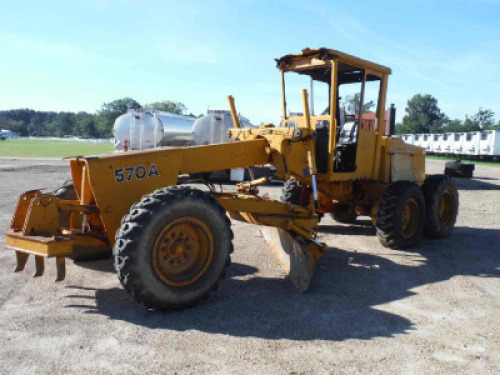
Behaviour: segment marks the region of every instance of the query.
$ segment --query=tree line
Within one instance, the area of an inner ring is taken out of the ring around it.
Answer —
[[[68,135],[95,138],[107,138],[112,136],[114,123],[117,117],[127,112],[128,108],[135,109],[146,108],[195,117],[201,117],[188,112],[187,108],[183,103],[167,100],[147,104],[143,106],[135,100],[127,97],[106,103],[94,114],[83,112],[63,112],[37,111],[30,109],[17,109],[0,111],[0,129],[6,129],[14,131],[23,136],[46,136],[63,137]],[[471,116],[467,115],[463,121],[458,119],[452,120],[445,115],[439,107],[437,99],[428,94],[417,94],[408,100],[404,116],[401,123],[396,124],[396,133],[401,134],[414,133],[418,134],[427,133],[464,132],[493,129],[500,130],[500,121],[495,124],[493,110],[479,108],[477,113]],[[344,105],[355,108],[359,108],[360,97],[355,95],[346,99]],[[370,101],[364,107],[367,112],[376,105]]]
[[[500,120],[495,125],[494,118],[494,112],[489,109],[479,108],[478,112],[471,116],[466,115],[464,121],[457,119],[452,120],[442,112],[438,105],[437,99],[428,94],[417,94],[408,100],[404,116],[401,123],[396,124],[396,132],[399,134],[414,134],[437,133],[478,131],[483,130],[500,130]]]
[[[184,104],[168,100],[160,101],[148,104],[143,106],[135,100],[131,98],[122,98],[102,105],[101,109],[94,114],[82,111],[80,112],[66,112],[36,111],[32,109],[22,109],[6,110],[0,111],[0,129],[6,129],[11,130],[17,133],[21,136],[52,136],[56,137],[75,136],[94,138],[107,138],[113,136],[113,126],[116,118],[125,113],[129,108],[134,109],[139,109],[143,107],[148,109],[164,111],[176,114],[185,115],[196,117],[191,113],[187,115],[187,108]]]

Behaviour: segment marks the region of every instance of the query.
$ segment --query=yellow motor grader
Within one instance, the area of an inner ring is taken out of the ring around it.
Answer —
[[[236,127],[228,132],[233,142],[224,144],[160,149],[75,158],[70,161],[73,195],[45,193],[35,189],[20,195],[10,228],[6,231],[6,247],[15,251],[18,271],[23,271],[30,254],[35,256],[35,277],[44,274],[44,257],[55,257],[57,266],[57,281],[65,278],[65,257],[99,254],[112,251],[119,281],[133,297],[148,308],[161,310],[191,306],[208,295],[225,275],[233,250],[230,218],[264,226],[264,236],[299,291],[306,291],[311,282],[315,264],[325,253],[327,246],[316,239],[318,222],[324,214],[332,214],[336,221],[351,222],[361,215],[371,217],[383,245],[396,249],[416,246],[424,234],[432,238],[445,238],[453,230],[458,210],[458,193],[453,181],[444,175],[425,176],[425,156],[422,148],[406,144],[385,131],[387,121],[385,107],[389,68],[331,49],[321,48],[284,56],[276,60],[281,76],[282,98],[282,119],[279,125],[265,124],[253,129],[241,129],[232,96],[228,99]],[[267,182],[266,178],[239,183],[233,191],[203,191],[187,185],[178,185],[180,175],[270,164],[276,168],[276,178],[286,180],[280,201],[259,195],[258,186]],[[310,85],[310,91],[299,90]]]

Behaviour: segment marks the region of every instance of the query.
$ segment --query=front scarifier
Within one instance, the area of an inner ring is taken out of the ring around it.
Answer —
[[[60,224],[59,215],[63,212],[58,210],[57,201],[56,197],[51,194],[43,194],[38,190],[33,190],[21,194],[17,203],[15,213],[12,219],[10,228],[6,232],[6,247],[16,251],[16,265],[15,272],[20,272],[24,270],[30,255],[33,255],[35,260],[35,272],[33,277],[38,277],[43,275],[45,268],[45,258],[54,257],[56,260],[56,270],[57,272],[56,281],[62,281],[65,277],[65,256],[71,254],[71,248],[68,237],[59,232]]]
[[[458,213],[458,193],[452,179],[441,175],[425,177],[425,150],[384,133],[385,105],[389,68],[334,50],[322,48],[284,56],[276,60],[281,75],[282,97],[282,122],[280,126],[268,124],[242,130],[232,96],[228,100],[236,127],[227,132],[233,143],[177,148],[165,148],[70,159],[72,181],[53,194],[45,194],[35,189],[20,196],[10,227],[6,232],[6,247],[16,251],[17,271],[23,270],[30,254],[35,256],[35,277],[43,274],[45,257],[55,257],[59,282],[65,275],[65,256],[83,260],[105,256],[113,249],[116,270],[121,284],[135,299],[150,309],[160,310],[185,308],[207,298],[225,276],[233,248],[229,218],[263,226],[263,236],[292,282],[301,293],[307,291],[313,281],[315,263],[323,257],[328,247],[317,240],[319,218],[330,213],[338,223],[353,223],[358,216],[370,216],[382,245],[395,249],[417,246],[423,236],[440,239],[451,235]],[[225,169],[253,167],[268,164],[274,165],[276,178],[286,181],[281,201],[259,195],[259,186],[268,182],[267,178],[240,183],[231,191],[217,191],[209,185],[209,192],[177,185],[179,175],[192,175]],[[314,114],[313,93],[310,99],[305,89],[302,96],[302,114],[292,115],[298,108],[288,108],[285,90],[285,75],[297,73],[308,78],[308,85],[318,81],[328,90],[322,96],[329,99],[328,107],[320,109],[321,115]],[[345,85],[359,89],[360,105],[350,113],[341,104],[341,94]],[[368,120],[364,105],[365,87],[374,84],[369,92],[378,92],[375,111]],[[393,129],[395,121],[388,121],[387,127]],[[396,114],[391,111],[389,118],[393,120]]]

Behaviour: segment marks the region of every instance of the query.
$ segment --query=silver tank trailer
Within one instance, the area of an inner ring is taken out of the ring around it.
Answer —
[[[208,110],[206,115],[196,120],[193,126],[193,140],[196,145],[203,145],[230,142],[230,140],[227,134],[227,130],[234,127],[233,119],[230,111],[220,110]],[[249,120],[241,116],[240,117],[240,123],[245,128],[249,128],[254,127]]]
[[[152,148],[159,146],[182,146],[216,144],[231,141],[227,136],[227,130],[234,127],[234,123],[230,111],[220,110],[208,110],[206,115],[198,119],[188,116],[172,114],[167,112],[148,110],[130,110],[127,113],[117,118],[114,125],[114,137],[115,147],[119,150],[136,150]],[[240,121],[243,127],[248,128],[253,127],[249,120],[240,115]]]
[[[125,114],[120,116],[115,120],[114,129],[114,139],[115,147],[119,150],[138,150],[152,148],[159,146],[174,146],[193,145],[193,126],[195,118],[188,116],[177,115],[160,111],[138,110],[130,110]]]
[[[159,145],[164,146],[183,146],[194,145],[193,136],[193,126],[196,120],[196,118],[188,116],[172,114],[167,112],[159,111],[155,111],[156,116],[162,123],[164,127],[164,134]]]
[[[119,150],[137,150],[157,147],[164,135],[164,127],[161,121],[152,112],[131,110],[125,114],[118,117],[115,121],[113,130],[114,134],[114,141],[115,147]]]

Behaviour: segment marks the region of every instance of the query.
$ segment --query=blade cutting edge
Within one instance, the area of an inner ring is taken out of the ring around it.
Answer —
[[[268,244],[277,259],[290,280],[299,292],[303,293],[307,291],[311,285],[315,270],[315,262],[311,255],[309,250],[306,245],[301,243],[295,239],[289,232],[284,229],[275,227],[263,227],[261,231],[265,240]]]

